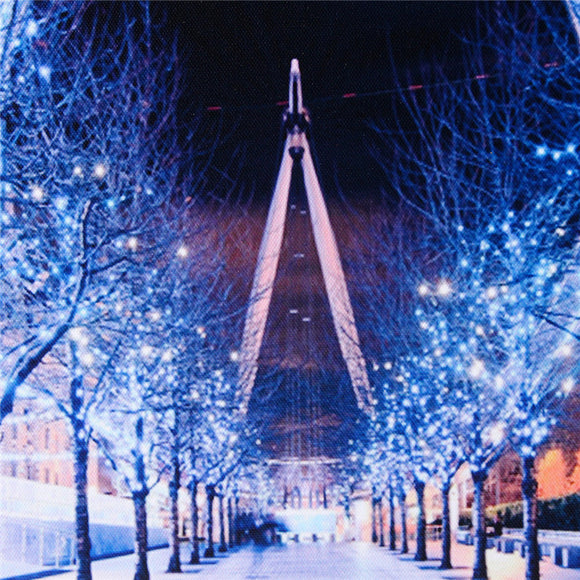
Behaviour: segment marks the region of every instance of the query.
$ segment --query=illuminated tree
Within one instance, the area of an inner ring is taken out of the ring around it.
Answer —
[[[451,535],[450,502],[449,496],[453,477],[464,460],[464,453],[455,435],[455,429],[459,422],[459,409],[453,405],[443,404],[435,414],[428,429],[429,445],[433,452],[434,471],[432,481],[440,488],[442,497],[442,556],[440,569],[452,569],[451,550]]]
[[[422,371],[442,398],[442,407],[450,418],[432,418],[435,426],[441,420],[462,445],[461,453],[469,460],[475,487],[476,559],[473,578],[486,578],[483,486],[489,469],[510,439],[523,460],[527,579],[538,578],[533,458],[559,411],[563,393],[574,387],[575,348],[570,339],[577,336],[574,293],[578,162],[575,139],[578,126],[578,72],[577,49],[564,13],[546,5],[519,7],[496,6],[482,23],[483,34],[467,47],[463,78],[402,92],[393,110],[396,127],[384,125],[389,163],[387,172],[393,187],[408,208],[399,214],[409,222],[410,211],[418,217],[409,231],[415,247],[385,238],[395,227],[384,227],[374,241],[383,240],[387,258],[379,255],[379,263],[387,264],[384,289],[379,288],[375,309],[377,319],[399,318],[400,324],[380,323],[389,346],[399,345],[390,360],[414,362],[406,380],[420,382]],[[379,312],[388,295],[396,314]],[[388,260],[389,253],[397,255],[403,267],[403,276],[397,276],[397,260]],[[397,312],[411,314],[412,322],[406,324]],[[432,449],[440,460],[444,441]],[[397,325],[407,339],[395,341]]]
[[[151,20],[147,4],[116,4],[112,10],[97,4],[56,3],[16,4],[26,8],[24,23],[12,29],[13,40],[2,54],[5,91],[2,98],[2,180],[0,228],[0,305],[4,315],[0,325],[1,367],[4,377],[0,422],[12,409],[14,398],[24,381],[38,384],[40,363],[63,364],[68,367],[69,390],[51,381],[44,393],[53,396],[73,427],[79,565],[78,578],[90,578],[90,547],[86,498],[86,462],[93,417],[106,395],[109,367],[124,349],[120,346],[127,330],[142,311],[148,297],[134,288],[154,284],[156,265],[171,245],[169,223],[186,197],[180,186],[191,171],[184,171],[179,151],[189,149],[187,133],[178,131],[175,108],[179,94],[179,77],[174,50],[155,51],[159,35]]]
[[[190,563],[197,564],[200,562],[200,552],[198,531],[199,529],[199,516],[198,503],[197,499],[200,485],[205,478],[209,467],[205,461],[206,457],[205,450],[208,445],[210,445],[213,438],[211,432],[207,431],[208,427],[207,422],[203,420],[204,414],[194,412],[191,417],[190,428],[187,442],[186,457],[186,472],[189,479],[189,488],[191,504],[192,533]],[[199,385],[192,391],[199,394]]]
[[[380,426],[376,421],[370,423],[368,439],[365,450],[365,455],[363,461],[366,473],[365,474],[371,490],[372,526],[372,540],[374,543],[379,542],[379,546],[384,546],[384,540],[382,510],[382,500],[387,486],[388,472],[386,468],[386,452],[378,433]]]
[[[421,339],[424,364],[439,367],[446,376],[446,406],[459,412],[457,416],[469,437],[458,435],[471,466],[475,487],[476,559],[473,578],[486,578],[483,485],[489,469],[503,448],[503,442],[511,438],[521,457],[524,474],[523,496],[526,505],[527,579],[538,578],[534,483],[531,471],[536,448],[546,438],[563,390],[572,387],[571,364],[561,360],[562,349],[573,354],[568,338],[575,334],[573,315],[562,305],[570,302],[572,284],[566,283],[575,258],[577,190],[574,185],[578,168],[574,137],[579,118],[575,101],[579,85],[576,52],[569,47],[569,32],[556,13],[501,7],[489,19],[486,37],[470,46],[463,82],[446,83],[405,94],[398,115],[400,133],[394,142],[396,164],[390,169],[395,189],[429,224],[422,247],[430,248],[434,261],[421,263],[423,280],[416,278],[417,290],[424,299],[415,312],[425,336]]]
[[[394,382],[385,384],[385,439],[389,440],[398,448],[399,460],[403,461],[411,475],[412,482],[417,496],[418,508],[416,560],[423,561],[427,560],[426,545],[426,526],[424,496],[426,483],[435,473],[434,451],[430,444],[429,437],[432,433],[435,414],[441,403],[441,398],[435,385],[423,383],[424,377],[410,369],[419,364],[418,357],[414,356],[405,361],[397,362],[394,367]]]
[[[227,294],[221,275],[219,247],[214,246],[211,234],[216,228],[210,212],[199,212],[195,208],[185,211],[178,224],[183,234],[174,259],[162,269],[163,274],[157,283],[153,302],[157,312],[163,312],[157,332],[161,333],[166,380],[157,389],[156,409],[162,415],[169,412],[171,416],[167,454],[170,467],[170,509],[172,553],[168,567],[169,572],[180,572],[178,494],[189,449],[190,466],[193,470],[190,483],[191,492],[197,494],[196,459],[200,452],[207,456],[208,449],[200,448],[199,442],[208,435],[207,424],[212,414],[225,405],[231,406],[233,390],[224,373],[231,367],[225,327],[229,321],[224,298]]]
[[[184,336],[184,345],[181,350],[183,354],[186,392],[182,402],[184,424],[182,451],[184,457],[185,473],[191,498],[192,522],[192,541],[190,563],[199,563],[200,555],[198,533],[199,519],[197,497],[200,484],[204,482],[211,487],[206,491],[212,503],[215,496],[216,486],[231,477],[237,470],[246,458],[245,445],[254,446],[255,437],[251,442],[250,428],[239,414],[234,404],[235,394],[234,384],[230,378],[235,369],[231,359],[229,337],[224,331],[226,325],[231,324],[227,311],[219,307],[213,310],[208,308],[206,294],[197,297],[197,307],[190,307],[184,319],[191,317],[195,332]],[[207,512],[213,528],[213,513]]]
[[[135,580],[148,580],[149,574],[147,558],[148,542],[147,515],[147,498],[152,488],[156,485],[167,470],[167,462],[162,450],[167,441],[167,432],[166,421],[172,417],[162,415],[149,406],[148,402],[151,396],[151,388],[164,374],[158,360],[153,362],[149,353],[145,353],[146,361],[141,360],[143,355],[138,349],[126,358],[126,372],[115,372],[115,384],[119,386],[110,390],[110,404],[106,412],[102,412],[93,420],[99,439],[101,449],[121,478],[124,486],[131,494],[135,511],[136,541],[136,563]]]
[[[51,391],[71,424],[75,463],[76,521],[79,578],[90,578],[90,547],[86,490],[88,447],[91,431],[86,414],[96,402],[95,391],[84,373],[98,355],[85,349],[77,355],[77,343],[87,326],[106,317],[104,302],[116,298],[114,288],[121,286],[130,261],[129,234],[148,221],[135,197],[135,188],[147,171],[154,170],[156,165],[146,166],[159,152],[151,149],[142,102],[129,96],[145,98],[146,85],[142,61],[146,47],[105,20],[101,31],[91,23],[96,14],[84,11],[78,4],[49,4],[41,7],[31,4],[26,14],[27,22],[21,35],[4,56],[10,64],[3,105],[3,163],[0,298],[4,315],[1,326],[3,370],[6,378],[0,412],[0,420],[11,411],[16,390],[51,353],[53,362],[63,357],[72,360],[69,396],[57,387]],[[133,46],[134,58],[121,58],[117,52]],[[133,18],[122,11],[117,15],[129,25]],[[154,62],[150,59],[152,77],[159,73]],[[165,131],[162,121],[155,128]]]
[[[424,248],[425,237],[420,224],[413,223],[412,214],[401,206],[397,215],[383,207],[369,220],[369,238],[362,262],[367,265],[361,275],[366,278],[364,304],[363,324],[372,329],[368,356],[373,362],[370,376],[374,383],[378,401],[377,410],[378,418],[377,427],[383,450],[383,465],[398,465],[398,472],[389,474],[404,482],[409,475],[417,494],[419,510],[416,559],[421,561],[426,559],[426,526],[424,506],[424,491],[426,482],[434,473],[434,451],[429,444],[429,436],[436,410],[441,406],[442,393],[427,371],[422,354],[422,337],[419,322],[415,317],[414,310],[418,300],[415,282],[418,270],[430,262],[428,249]],[[382,282],[376,285],[377,278]]]
[[[363,484],[362,478],[365,472],[365,456],[364,439],[358,438],[347,441],[349,445],[349,450],[333,468],[332,474],[334,478],[337,497],[337,504],[343,506],[347,520],[351,522],[351,505],[352,497],[356,489]]]
[[[440,394],[439,417],[435,417],[432,427],[434,435],[439,427],[446,435],[443,441],[435,439],[434,443],[441,445],[435,450],[439,455],[438,468],[450,467],[444,477],[448,482],[458,467],[457,461],[465,457],[469,462],[474,484],[475,496],[473,505],[476,540],[476,554],[479,558],[474,569],[474,577],[481,573],[481,566],[485,566],[486,535],[484,499],[484,484],[489,470],[505,448],[505,440],[499,428],[498,417],[506,402],[506,390],[495,388],[492,377],[498,376],[500,364],[495,351],[490,352],[482,334],[473,331],[473,327],[485,323],[481,312],[476,312],[472,305],[473,297],[460,290],[446,278],[436,284],[433,295],[429,295],[429,289],[423,283],[418,291],[426,299],[416,313],[424,333],[424,366],[429,367]],[[459,288],[471,286],[467,283]]]

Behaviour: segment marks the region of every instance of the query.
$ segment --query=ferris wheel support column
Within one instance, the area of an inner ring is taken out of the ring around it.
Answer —
[[[316,172],[306,134],[309,124],[308,113],[303,107],[301,81],[298,59],[291,61],[288,107],[284,114],[284,123],[287,133],[282,160],[259,252],[242,339],[238,385],[239,405],[242,413],[246,414],[258,367],[258,359],[267,321],[284,232],[293,163],[301,163],[316,247],[321,266],[326,292],[329,300],[333,322],[343,358],[346,364],[359,408],[369,414],[373,413],[373,399],[364,360],[360,346],[352,307],[336,241]]]
[[[565,1],[572,23],[574,26],[578,43],[580,44],[580,0],[565,0]]]

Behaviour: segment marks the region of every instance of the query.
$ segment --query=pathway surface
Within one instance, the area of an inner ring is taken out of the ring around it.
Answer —
[[[439,572],[437,557],[440,551],[440,544],[430,543],[428,547],[430,560],[422,563],[413,562],[412,555],[403,556],[371,544],[353,542],[330,544],[293,544],[262,549],[247,547],[217,557],[197,566],[183,565],[184,574],[168,574],[164,572],[169,558],[169,550],[158,550],[149,553],[151,580],[205,580],[292,580],[296,579],[327,580],[471,580],[473,547],[460,545],[453,545],[454,570]],[[501,554],[490,548],[487,553],[490,580],[524,580],[524,562],[517,554]],[[93,563],[93,580],[132,580],[134,567],[134,556],[119,557]],[[569,570],[554,566],[547,557],[541,564],[541,580],[580,580],[580,570]],[[75,580],[75,574],[71,572],[53,577],[59,580]],[[187,551],[184,545],[184,562]]]

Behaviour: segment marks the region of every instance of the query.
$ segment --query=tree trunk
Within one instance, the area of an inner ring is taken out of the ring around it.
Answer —
[[[241,533],[239,519],[240,519],[239,504],[239,497],[236,492],[234,499],[234,537],[236,546],[240,546],[242,538],[241,537]]]
[[[204,553],[204,557],[211,558],[215,556],[215,553],[213,539],[213,503],[215,495],[215,487],[212,485],[206,485],[206,492],[207,514],[207,526],[208,544],[206,549]]]
[[[401,515],[401,554],[405,554],[409,552],[408,543],[407,531],[406,512],[406,505],[405,503],[406,495],[402,486],[401,487],[399,493],[399,500]]]
[[[384,537],[384,527],[383,516],[382,501],[382,497],[379,497],[377,501],[378,520],[379,524],[379,546],[383,547],[385,546]]]
[[[227,547],[225,533],[225,526],[224,507],[223,494],[219,494],[219,512],[220,534],[220,544],[218,548],[218,552],[227,552]]]
[[[522,492],[524,508],[524,526],[525,548],[526,580],[539,580],[540,576],[539,567],[540,556],[538,542],[537,517],[537,482],[534,476],[534,457],[524,457],[522,460],[522,471],[523,475],[522,484]]]
[[[449,480],[446,480],[443,485],[442,490],[442,557],[440,567],[440,569],[446,570],[452,568],[451,557],[451,528],[450,515],[449,494],[451,485]]]
[[[180,483],[180,475],[179,452],[177,436],[174,433],[174,441],[172,446],[171,465],[171,478],[169,484],[170,512],[170,524],[171,532],[170,536],[171,550],[171,554],[167,569],[167,573],[180,573],[181,571],[179,536],[179,511],[178,498]]]
[[[396,539],[395,516],[394,490],[392,484],[389,487],[389,549],[393,551],[396,550]]]
[[[135,447],[135,468],[136,480],[138,484],[138,490],[133,492],[133,498],[136,522],[136,545],[137,559],[134,580],[149,580],[148,562],[147,558],[148,538],[146,500],[149,491],[147,487],[144,458],[140,451],[143,438],[143,418],[138,418],[136,425],[136,430],[137,444]]]
[[[486,550],[487,544],[486,530],[485,511],[484,484],[488,473],[484,470],[472,472],[472,477],[474,485],[473,517],[475,529],[474,530],[475,538],[474,536],[475,559],[473,571],[473,580],[487,580]]]
[[[134,580],[149,580],[148,562],[147,558],[148,540],[146,501],[148,492],[144,490],[133,492],[132,496],[135,514],[136,534],[136,556],[137,556]]]
[[[426,542],[426,524],[424,492],[426,483],[416,478],[414,484],[415,489],[417,496],[418,507],[419,509],[417,521],[417,531],[416,552],[414,558],[417,561],[427,561]]]
[[[347,530],[349,535],[347,539],[348,540],[354,539],[352,537],[351,519],[350,500],[349,496],[345,494],[343,503],[344,507],[345,515],[346,519],[345,526],[345,530]]]
[[[83,384],[83,376],[75,376],[71,382],[70,387],[70,397],[72,414],[71,418],[73,433],[74,459],[74,479],[76,504],[75,509],[75,520],[76,548],[78,560],[77,580],[91,580],[91,543],[90,538],[87,487],[88,480],[87,476],[89,447],[85,432],[86,426],[80,417],[83,400],[82,390]]]
[[[232,499],[230,495],[227,502],[228,524],[228,539],[229,547],[232,548],[234,547],[234,543],[233,516],[233,510]]]
[[[197,500],[198,483],[194,476],[192,478],[190,487],[191,499],[191,516],[192,524],[191,551],[190,564],[200,564],[199,536],[198,538],[199,519]]]
[[[89,520],[87,488],[88,448],[88,443],[80,437],[78,432],[74,432],[74,479],[76,499],[75,512],[75,521],[76,543],[78,562],[77,580],[91,580],[91,544],[89,532]]]
[[[371,498],[372,516],[372,543],[377,543],[378,539],[377,528],[377,524],[376,511],[377,503],[376,499],[373,494],[372,500]]]

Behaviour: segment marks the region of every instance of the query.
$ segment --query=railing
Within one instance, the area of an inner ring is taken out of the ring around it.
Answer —
[[[0,526],[0,559],[16,561],[39,566],[55,566],[70,565],[75,563],[75,552],[74,531],[71,523],[65,522],[50,522],[28,521],[24,519],[9,518],[3,517]]]
[[[442,539],[442,525],[434,524],[428,524],[426,527],[426,534],[427,540],[438,541]]]
[[[549,530],[540,529],[538,532],[538,540],[548,542],[553,541],[554,543],[571,544],[580,546],[580,531],[571,531]],[[503,535],[517,537],[523,539],[524,536],[523,529],[519,528],[503,528]]]
[[[542,555],[550,557],[554,564],[567,568],[580,568],[580,532],[570,531],[544,530],[538,530],[538,541]],[[522,529],[516,529],[508,528],[503,530],[502,536],[498,538],[497,547],[498,550],[506,553],[519,552],[521,556],[525,556],[526,544],[524,534]]]
[[[76,559],[74,517],[75,493],[73,489],[14,478],[0,476],[0,561],[23,563],[38,566],[60,566],[74,564]],[[92,556],[96,558],[134,551],[134,511],[131,499],[103,495],[89,491],[88,498],[89,503]],[[167,545],[166,533],[161,527],[158,518],[149,517],[149,547]]]

